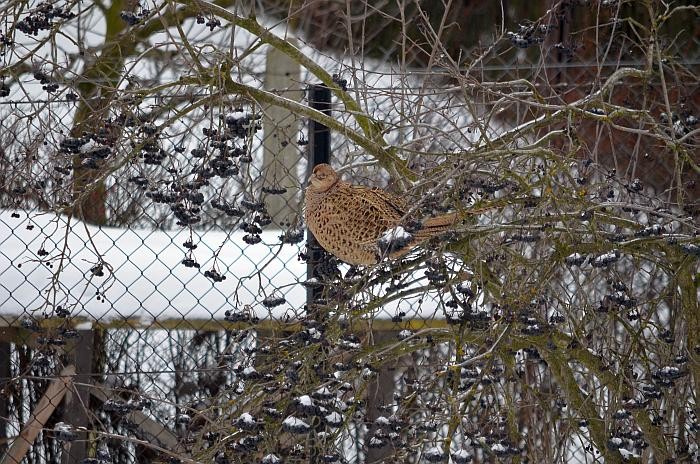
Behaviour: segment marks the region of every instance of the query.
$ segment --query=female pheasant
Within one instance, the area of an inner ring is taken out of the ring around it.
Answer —
[[[406,220],[407,205],[402,198],[380,189],[354,185],[344,182],[329,164],[321,164],[314,167],[305,195],[305,221],[318,242],[323,248],[343,261],[353,265],[369,265],[378,263],[385,255],[394,258],[407,254],[413,248],[434,236],[449,229],[458,217],[456,213],[426,219],[419,224],[412,233],[406,233],[401,226],[402,221]],[[382,241],[395,241],[388,247],[382,247]]]

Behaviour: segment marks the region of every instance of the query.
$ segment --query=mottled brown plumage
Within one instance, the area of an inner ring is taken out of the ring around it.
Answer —
[[[345,262],[355,265],[368,265],[376,263],[383,257],[377,242],[382,235],[400,225],[408,209],[404,199],[380,189],[354,185],[342,181],[337,173],[327,164],[320,164],[315,167],[305,194],[305,219],[309,228],[323,248]],[[449,229],[457,218],[456,212],[442,216],[425,219],[420,229],[413,233],[409,241],[398,249],[393,248],[387,253],[390,258],[399,257],[409,252],[414,247],[436,235]]]

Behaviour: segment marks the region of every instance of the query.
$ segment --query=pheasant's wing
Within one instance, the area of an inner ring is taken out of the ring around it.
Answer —
[[[365,253],[377,256],[383,255],[385,250],[380,250],[378,246],[378,241],[380,237],[388,231],[396,227],[405,215],[408,208],[404,199],[380,189],[361,186],[352,186],[353,197],[356,201],[357,212],[362,211],[371,225],[362,236],[356,245]]]
[[[407,206],[404,199],[396,195],[377,188],[372,188],[361,186],[357,186],[353,185],[352,187],[356,194],[364,198],[369,203],[381,211],[385,211],[388,216],[402,218],[405,214],[407,210]]]

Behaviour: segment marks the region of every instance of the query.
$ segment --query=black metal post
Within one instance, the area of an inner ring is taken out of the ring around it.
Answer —
[[[309,125],[308,178],[316,165],[330,162],[331,140],[330,128],[316,121],[310,120]],[[329,88],[322,84],[312,85],[308,88],[308,99],[311,107],[331,116],[331,93]],[[317,276],[315,269],[322,258],[323,252],[312,233],[307,228],[307,251],[308,255],[307,268],[307,280]],[[312,309],[314,300],[320,297],[321,287],[314,286],[307,289],[307,302],[308,314],[314,317],[315,315]]]

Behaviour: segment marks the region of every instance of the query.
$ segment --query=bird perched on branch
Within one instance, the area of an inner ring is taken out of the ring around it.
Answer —
[[[425,219],[419,222],[407,223],[406,215],[408,208],[404,199],[380,189],[355,185],[342,181],[338,173],[328,164],[319,164],[313,170],[305,195],[305,221],[318,242],[326,250],[345,262],[354,265],[365,265],[376,264],[384,257],[396,258],[405,255],[412,249],[436,235],[446,231],[454,224],[458,217],[455,213]]]

